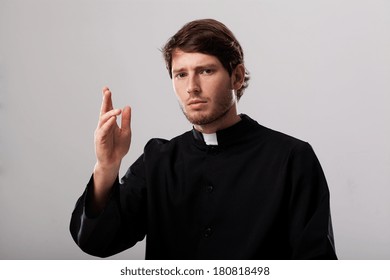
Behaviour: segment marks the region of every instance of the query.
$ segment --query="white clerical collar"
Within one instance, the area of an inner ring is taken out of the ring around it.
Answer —
[[[208,134],[204,133],[202,133],[204,140],[207,146],[208,145],[218,145],[217,134],[215,133]]]

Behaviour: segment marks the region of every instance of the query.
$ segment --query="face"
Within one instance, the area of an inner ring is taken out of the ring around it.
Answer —
[[[236,80],[236,73],[230,76],[217,57],[200,53],[187,53],[180,50],[175,50],[172,56],[172,76],[173,86],[183,112],[189,121],[196,126],[205,126],[226,119],[233,117],[233,113],[237,117],[236,106],[236,97],[235,92],[239,83]]]

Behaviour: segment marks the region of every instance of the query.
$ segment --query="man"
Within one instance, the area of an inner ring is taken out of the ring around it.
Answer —
[[[146,259],[336,259],[334,248],[330,216],[328,187],[321,167],[309,144],[262,126],[248,116],[237,114],[237,103],[248,84],[249,76],[245,69],[242,48],[230,30],[218,21],[208,19],[189,22],[171,38],[163,48],[163,53],[172,82],[183,113],[193,125],[193,129],[170,140],[152,139],[146,144],[144,152],[128,170],[120,182],[118,176],[121,160],[129,150],[131,137],[130,120],[130,106],[122,110],[113,108],[110,89],[104,88],[100,119],[95,134],[95,145],[97,160],[92,177],[85,191],[78,201],[72,216],[70,229],[75,242],[87,253],[102,257],[107,257],[131,247],[146,236]],[[116,119],[121,114],[121,127],[117,126]]]

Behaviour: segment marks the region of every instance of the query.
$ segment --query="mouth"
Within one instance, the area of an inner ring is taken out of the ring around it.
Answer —
[[[206,104],[207,102],[206,100],[196,99],[192,99],[194,100],[190,100],[187,104],[189,106],[193,106],[197,105]]]

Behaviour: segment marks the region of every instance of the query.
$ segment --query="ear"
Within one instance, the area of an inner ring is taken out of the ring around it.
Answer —
[[[237,90],[238,90],[243,86],[245,77],[245,66],[242,64],[240,64],[236,66],[232,73],[231,78],[231,83],[232,89]]]

